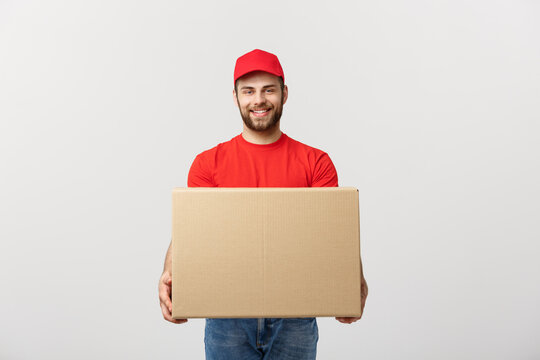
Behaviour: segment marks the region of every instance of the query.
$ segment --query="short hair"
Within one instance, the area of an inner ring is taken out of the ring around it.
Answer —
[[[284,88],[284,82],[282,77],[278,76],[278,79],[280,86],[282,94],[283,94]],[[237,83],[239,79],[238,78],[235,82],[234,86],[236,94],[238,94]]]

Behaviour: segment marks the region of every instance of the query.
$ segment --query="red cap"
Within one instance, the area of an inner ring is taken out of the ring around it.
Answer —
[[[264,71],[280,77],[284,80],[284,75],[283,70],[277,56],[262,50],[256,49],[243,55],[237,59],[234,72],[234,83],[240,77],[252,71]]]

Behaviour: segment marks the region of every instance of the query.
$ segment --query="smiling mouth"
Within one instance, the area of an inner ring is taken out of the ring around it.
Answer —
[[[250,113],[254,114],[254,116],[259,117],[263,117],[267,115],[269,113],[270,109],[265,109],[261,110],[250,110]]]

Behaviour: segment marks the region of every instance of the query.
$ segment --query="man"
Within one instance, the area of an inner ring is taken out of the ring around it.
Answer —
[[[284,82],[284,75],[278,57],[262,50],[254,50],[237,59],[234,74],[233,100],[238,107],[244,124],[243,133],[198,155],[191,166],[188,177],[188,186],[193,187],[326,187],[338,186],[337,172],[327,153],[293,140],[280,131],[280,120],[283,108],[288,98],[288,89]],[[291,319],[261,318],[257,319],[206,319],[205,336],[206,359],[315,359],[318,336],[316,318],[295,318]],[[174,323],[185,323],[187,319],[172,319],[171,288],[171,250],[170,245],[165,260],[164,270],[159,283],[159,292],[162,312],[165,319]],[[362,310],[367,296],[367,283],[362,277]],[[360,317],[346,318],[335,318],[342,323],[356,322]]]

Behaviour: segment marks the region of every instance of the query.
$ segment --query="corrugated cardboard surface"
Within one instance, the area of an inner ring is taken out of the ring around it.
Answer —
[[[298,317],[346,316],[361,316],[360,281],[361,277],[359,231],[358,192],[355,188],[177,188],[173,190],[173,237],[172,246],[173,278],[173,318]]]

